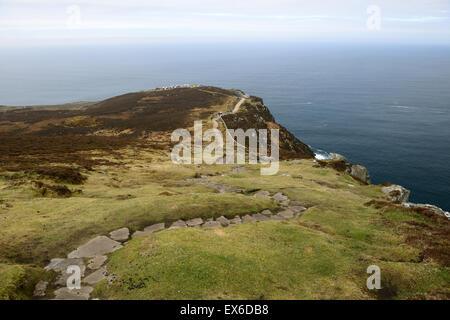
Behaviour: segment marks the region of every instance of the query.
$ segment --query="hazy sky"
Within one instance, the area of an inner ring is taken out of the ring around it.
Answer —
[[[450,0],[270,0],[157,0],[0,0],[0,46],[31,45],[88,44],[104,44],[174,42],[249,41],[351,41],[376,41],[418,43],[441,43],[450,44]]]

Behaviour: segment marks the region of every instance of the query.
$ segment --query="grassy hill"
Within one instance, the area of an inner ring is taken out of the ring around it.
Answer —
[[[93,104],[70,107],[13,108],[0,112],[0,299],[31,299],[34,286],[41,279],[50,282],[46,298],[53,298],[55,274],[43,269],[52,258],[65,257],[70,252],[94,237],[124,227],[133,232],[161,221],[169,225],[178,219],[232,217],[257,213],[268,209],[275,213],[283,210],[280,203],[253,195],[259,191],[280,192],[309,209],[300,216],[291,220],[248,223],[224,228],[188,228],[162,231],[149,236],[130,240],[122,249],[109,254],[106,266],[114,281],[109,278],[96,285],[92,297],[106,299],[445,299],[449,297],[449,226],[444,218],[404,208],[387,200],[380,186],[366,185],[345,173],[314,162],[309,148],[282,127],[282,160],[279,176],[260,176],[259,165],[241,166],[238,171],[232,165],[176,165],[169,160],[171,130],[192,127],[194,120],[202,119],[205,127],[210,127],[212,118],[216,113],[230,111],[239,99],[237,92],[211,87],[200,87],[132,93]],[[255,114],[261,117],[260,126],[271,126],[276,122],[260,99],[253,97],[247,100],[239,114],[223,116],[228,126],[246,128]],[[370,291],[366,288],[367,266],[377,264],[382,270],[382,291]],[[212,187],[214,183],[234,187],[223,193]],[[200,184],[191,179],[200,177],[209,183]]]

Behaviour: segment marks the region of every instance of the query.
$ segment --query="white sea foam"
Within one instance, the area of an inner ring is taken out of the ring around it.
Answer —
[[[407,109],[415,109],[416,107],[411,106],[395,105],[391,105],[392,108]]]
[[[313,150],[315,154],[315,159],[320,160],[327,160],[332,159],[332,158],[328,152],[318,149],[317,150]]]

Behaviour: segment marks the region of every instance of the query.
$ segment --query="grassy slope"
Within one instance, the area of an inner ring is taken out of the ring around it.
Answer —
[[[250,169],[245,174],[214,178],[214,179],[251,190],[258,188],[275,191],[282,190],[292,198],[315,206],[300,218],[290,221],[249,224],[216,230],[200,230],[194,229],[165,231],[142,239],[132,240],[125,248],[112,254],[108,265],[109,271],[118,278],[113,285],[100,284],[95,292],[100,298],[127,299],[305,299],[430,298],[436,291],[448,295],[449,270],[430,259],[423,260],[420,256],[421,248],[405,243],[405,233],[401,233],[398,228],[406,221],[434,224],[425,218],[414,213],[392,209],[378,210],[364,205],[368,200],[382,196],[378,186],[360,186],[347,175],[337,175],[333,170],[313,168],[309,160],[302,164],[284,164],[280,172],[303,175],[303,180],[287,177],[260,177],[258,171]],[[368,291],[365,284],[367,278],[366,269],[371,263],[381,267],[383,289],[376,294]],[[310,179],[328,183],[329,187],[310,181]]]
[[[37,280],[52,277],[41,269],[51,258],[62,257],[91,238],[125,226],[134,231],[153,223],[201,216],[205,218],[257,212],[267,208],[277,209],[273,202],[236,194],[218,194],[206,187],[181,181],[202,174],[216,174],[210,179],[252,191],[256,189],[275,191],[281,190],[292,199],[314,206],[298,220],[244,225],[218,231],[208,230],[177,230],[155,234],[147,238],[132,240],[126,248],[113,254],[108,269],[117,276],[117,281],[109,288],[104,284],[98,285],[97,294],[104,298],[325,298],[376,298],[365,289],[366,267],[373,262],[381,267],[386,288],[379,296],[402,298],[448,296],[449,270],[422,252],[425,247],[407,240],[409,233],[421,234],[423,229],[414,229],[412,223],[433,227],[434,222],[417,214],[389,208],[375,209],[364,205],[368,200],[382,198],[379,186],[361,186],[349,176],[341,175],[330,169],[314,168],[311,160],[298,164],[283,163],[280,173],[302,174],[303,179],[276,176],[260,177],[258,168],[249,166],[245,174],[220,176],[233,168],[226,166],[177,166],[167,161],[168,156],[157,149],[147,152],[132,146],[124,148],[125,142],[111,145],[112,139],[105,136],[108,153],[87,136],[79,141],[63,136],[60,148],[41,149],[42,145],[24,148],[19,142],[14,148],[6,144],[2,165],[13,163],[52,166],[94,166],[96,171],[82,171],[88,178],[84,184],[78,185],[52,181],[23,171],[3,172],[0,178],[0,299],[28,299]],[[29,182],[37,179],[49,185],[63,184],[73,190],[82,189],[69,198],[59,198],[52,195],[44,197]],[[236,97],[232,96],[206,109],[192,107],[184,119],[190,124],[192,119],[206,118],[215,112],[227,110]],[[187,99],[183,96],[174,96],[175,105],[183,109]],[[126,103],[116,105],[127,110],[130,94],[121,97]],[[196,94],[199,103],[210,98]],[[72,144],[76,147],[65,155],[66,147]],[[150,121],[136,117],[143,126]],[[116,125],[114,118],[103,122]],[[119,125],[127,128],[130,121]],[[27,151],[20,158],[18,151]],[[57,127],[42,127],[51,131]],[[28,137],[16,135],[26,141]],[[64,128],[70,131],[80,128]],[[166,116],[169,125],[171,118]]]
[[[377,298],[365,289],[366,269],[371,263],[381,266],[385,290],[379,293],[380,297],[396,298],[429,297],[434,292],[441,292],[449,280],[448,270],[431,259],[421,259],[421,248],[404,242],[406,235],[400,228],[406,220],[433,225],[433,221],[413,213],[391,209],[379,210],[363,205],[371,199],[383,198],[379,186],[361,186],[349,176],[338,174],[330,169],[314,168],[311,161],[305,160],[300,164],[283,163],[279,173],[289,173],[293,177],[261,177],[257,167],[249,166],[244,174],[220,176],[232,169],[227,166],[176,166],[152,154],[139,153],[125,168],[104,168],[106,175],[92,171],[83,186],[68,186],[84,190],[81,194],[67,199],[40,197],[26,184],[11,185],[11,181],[0,181],[0,197],[12,203],[12,208],[0,208],[0,221],[2,229],[0,240],[0,275],[5,279],[0,287],[1,298],[26,298],[48,259],[64,255],[94,236],[125,226],[136,230],[153,223],[200,216],[204,217],[253,213],[267,208],[276,209],[272,202],[238,194],[217,194],[207,187],[181,181],[199,174],[217,174],[212,180],[243,188],[250,192],[256,189],[285,192],[291,198],[313,206],[299,219],[286,222],[272,222],[243,225],[217,231],[200,229],[164,231],[143,239],[133,240],[124,249],[112,254],[108,268],[118,279],[109,289],[104,282],[97,287],[96,294],[102,298],[132,299],[205,298],[293,299],[316,298]],[[132,195],[130,200],[117,200],[122,195]],[[304,179],[294,178],[300,173]]]

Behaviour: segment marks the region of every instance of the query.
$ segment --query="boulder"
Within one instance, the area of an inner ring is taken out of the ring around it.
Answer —
[[[337,153],[330,153],[330,155],[332,159],[332,160],[341,161],[348,162],[347,158],[342,155],[341,155]]]
[[[261,214],[266,216],[269,217],[273,215],[271,211],[269,210],[265,210],[261,212]]]
[[[165,224],[163,223],[158,223],[160,224],[155,224],[147,227],[142,231],[137,231],[133,234],[132,238],[138,238],[142,237],[147,236],[155,232],[165,229]]]
[[[288,200],[289,200],[287,196],[284,195],[280,192],[277,193],[272,196],[272,199],[277,202],[282,202]]]
[[[128,240],[129,236],[130,233],[128,228],[123,228],[110,232],[110,237],[112,240],[119,241],[124,241]]]
[[[104,255],[112,252],[122,248],[121,243],[113,240],[105,236],[98,236],[69,254],[67,258],[92,258],[98,255]]]
[[[202,218],[197,218],[193,219],[186,221],[187,226],[190,227],[197,227],[203,224],[203,222],[204,222]]]
[[[201,226],[204,228],[221,228],[222,226],[222,224],[220,222],[216,221],[209,221],[205,223]]]
[[[220,223],[221,223],[221,225],[225,227],[229,225],[230,223],[230,221],[226,218],[223,216],[220,217],[215,220]]]
[[[346,172],[348,173],[355,178],[365,183],[370,184],[370,175],[368,171],[364,166],[356,164],[353,164],[348,167]]]
[[[242,223],[242,219],[238,216],[235,216],[234,218],[230,220],[230,224],[233,225],[241,224]]]
[[[392,186],[387,186],[382,188],[382,192],[385,193],[390,201],[398,201],[402,203],[407,202],[408,202],[410,194],[410,191],[403,187],[399,185],[390,185]]]
[[[430,211],[437,215],[441,216],[446,217],[449,219],[450,219],[450,213],[445,211],[438,207],[434,205],[426,204],[418,204],[406,202],[401,204],[403,205],[402,206],[406,208],[417,209],[422,209]]]

